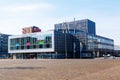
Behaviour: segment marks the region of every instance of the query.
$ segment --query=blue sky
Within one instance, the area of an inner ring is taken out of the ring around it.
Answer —
[[[34,25],[39,27],[44,31],[51,29],[54,29],[54,24],[63,22],[67,21],[71,21],[75,18],[77,19],[75,20],[85,19],[89,19],[95,22],[96,22],[96,28],[97,34],[103,36],[114,39],[116,41],[114,41],[116,45],[120,45],[120,5],[120,0],[0,0],[0,31],[1,33],[10,34],[21,34],[22,28]]]

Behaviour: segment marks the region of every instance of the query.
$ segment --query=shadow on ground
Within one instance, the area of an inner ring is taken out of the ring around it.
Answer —
[[[27,69],[31,70],[38,69],[45,69],[45,67],[1,67],[0,69],[9,69],[7,70],[14,69]]]

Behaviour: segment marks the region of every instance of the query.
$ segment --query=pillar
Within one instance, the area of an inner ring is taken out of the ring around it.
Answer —
[[[94,50],[93,53],[93,57],[96,57],[96,54]]]
[[[55,52],[55,59],[57,59],[58,54],[59,53]]]
[[[13,59],[17,59],[16,56],[15,52],[13,55]]]
[[[23,52],[21,55],[21,59],[23,59]]]
[[[100,54],[98,50],[97,53],[97,57],[100,57]]]

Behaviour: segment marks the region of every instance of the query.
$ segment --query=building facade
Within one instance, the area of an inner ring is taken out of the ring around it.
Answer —
[[[0,58],[8,58],[9,57],[8,50],[8,37],[9,35],[8,34],[4,34],[0,33]]]
[[[82,32],[96,35],[96,28],[95,30],[96,26],[95,28],[95,22],[92,21],[88,19],[84,19],[82,20],[73,21],[69,22],[65,22],[57,24],[54,25],[56,31],[60,31],[61,30],[62,31],[68,29],[66,30],[70,32],[68,33],[74,34],[80,32],[78,31],[82,31]],[[85,35],[85,34],[84,33],[84,35]]]
[[[93,53],[95,57],[102,57],[103,55],[107,55],[108,54],[113,55],[114,51],[114,40],[104,37],[96,35],[92,35],[88,34],[87,37],[87,50]]]
[[[9,36],[9,40],[8,49],[9,53],[11,54],[13,58],[21,59],[38,58],[36,59],[47,58],[53,59],[64,58],[88,58],[101,57],[104,55],[108,54],[112,55],[114,51],[114,41],[115,40],[100,36],[99,37],[96,33],[96,29],[95,22],[92,21],[88,19],[83,19],[85,20],[80,20],[74,21],[55,24],[55,30],[51,31],[41,32],[35,32],[37,33],[32,32],[28,33],[28,32],[21,35],[11,36]]]
[[[8,48],[9,53],[13,55],[12,57],[15,58],[20,59],[24,59],[36,58],[38,59],[45,58],[49,59],[48,58],[52,59],[53,58],[72,58],[73,49],[71,48],[73,48],[72,43],[73,42],[72,39],[72,35],[68,34],[64,34],[60,32],[54,31],[49,31],[45,32],[42,32],[27,34],[12,36],[9,37],[9,41]]]
[[[63,33],[68,33],[73,35],[74,36],[74,40],[73,42],[75,46],[74,53],[75,55],[76,53],[76,58],[79,57],[77,58],[93,57],[102,57],[104,53],[105,54],[112,54],[114,50],[114,40],[100,36],[96,35],[95,24],[96,23],[88,19],[82,19],[84,20],[79,20],[75,21],[67,22],[56,24],[55,25],[55,30]]]

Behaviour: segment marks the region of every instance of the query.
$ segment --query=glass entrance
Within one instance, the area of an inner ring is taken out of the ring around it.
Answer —
[[[23,56],[24,59],[36,59],[37,57],[37,53],[25,53]]]

